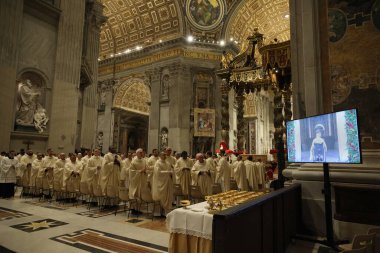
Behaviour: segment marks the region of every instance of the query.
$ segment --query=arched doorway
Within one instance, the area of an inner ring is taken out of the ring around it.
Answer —
[[[143,79],[137,78],[131,78],[122,83],[117,89],[115,95],[113,103],[113,107],[115,115],[114,120],[114,125],[113,129],[114,133],[114,147],[116,147],[118,151],[123,153],[140,148],[146,150],[148,141],[147,137],[148,135],[148,129],[150,110],[150,106],[151,96],[149,87],[145,83]]]

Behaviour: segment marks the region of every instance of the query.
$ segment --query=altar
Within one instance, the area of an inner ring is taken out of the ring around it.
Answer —
[[[285,252],[286,249],[292,237],[296,235],[300,228],[301,214],[301,185],[295,184],[276,191],[265,194],[237,205],[212,214],[209,213],[207,202],[203,202],[183,208],[179,208],[174,210],[167,215],[167,226],[170,233],[169,248],[169,253],[219,253],[242,252],[249,252],[255,249],[255,252]]]
[[[213,215],[208,213],[207,202],[202,202],[183,208],[178,208],[168,214],[166,221],[170,234],[169,249],[169,253],[174,253],[178,252],[185,253],[191,253],[195,252],[204,253],[212,253],[212,233]]]

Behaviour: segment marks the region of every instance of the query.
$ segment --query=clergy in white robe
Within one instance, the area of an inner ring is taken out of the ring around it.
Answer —
[[[103,165],[100,171],[100,186],[104,195],[108,194],[107,193],[107,187],[113,187],[114,189],[118,189],[119,184],[119,180],[121,169],[121,160],[120,156],[115,153],[113,149],[110,149],[110,152],[109,152],[104,156],[103,161]]]
[[[220,184],[223,192],[229,191],[230,189],[230,182],[231,178],[230,174],[230,165],[227,160],[227,158],[225,155],[224,150],[221,150],[221,158],[220,158],[216,169],[217,173],[216,172],[216,177],[215,181]]]
[[[136,150],[136,156],[132,161],[131,165],[129,169],[129,198],[132,199],[141,200],[141,196],[151,194],[150,186],[149,186],[148,182],[147,171],[148,167],[146,159],[144,158],[144,154],[143,150],[140,148]]]
[[[238,187],[238,189],[244,191],[248,191],[248,183],[246,175],[246,170],[244,162],[241,155],[240,154],[237,158],[236,167],[235,165],[234,172],[234,177],[237,183]]]
[[[93,156],[88,160],[87,169],[87,181],[90,193],[93,193],[94,188],[99,186],[99,179],[100,173],[103,163],[103,157],[101,157],[101,153],[99,149],[95,149],[94,152],[94,156]]]
[[[59,158],[56,162],[53,171],[53,179],[54,177],[53,184],[53,189],[56,191],[60,191],[64,190],[63,187],[63,175],[65,166],[67,162],[65,153],[61,153],[60,155],[59,153]]]
[[[80,187],[80,176],[82,172],[82,163],[78,161],[77,162],[76,155],[72,153],[70,154],[69,155],[70,161],[66,162],[63,175],[63,188],[70,192],[78,191]]]
[[[165,151],[166,155],[166,161],[170,164],[171,168],[172,172],[173,170],[173,176],[174,174],[174,169],[176,162],[176,158],[172,156],[172,148],[168,147]],[[177,177],[173,177],[173,184],[177,183],[176,178]]]
[[[189,157],[188,159],[188,155],[186,151],[181,152],[181,158],[178,159],[176,163],[174,168],[176,179],[176,183],[180,184],[181,185],[182,193],[186,196],[190,195],[191,179],[191,175],[190,171],[193,166],[193,162]]]
[[[45,189],[48,188],[52,188],[53,186],[53,176],[54,172],[53,171],[56,163],[58,159],[53,155],[53,151],[50,149],[47,150],[48,155],[43,158],[42,165],[43,170],[44,168],[43,184]]]
[[[89,160],[92,156],[92,154],[91,150],[86,150],[85,154],[87,154],[80,160],[82,160],[83,166],[87,165]]]
[[[216,171],[216,165],[217,165],[212,155],[212,153],[213,152],[210,151],[206,152],[206,164],[207,162],[210,168],[211,178],[213,183],[215,183]]]
[[[121,164],[120,182],[120,186],[125,187],[128,189],[129,189],[129,169],[131,165],[133,156],[132,152],[129,152],[127,157],[124,159],[122,159]]]
[[[204,159],[204,155],[202,153],[198,153],[196,157],[197,158],[197,162],[193,165],[191,172],[192,176],[192,184],[200,187],[201,194],[204,196],[211,195],[212,191],[212,182],[211,175],[210,171],[211,169]]]
[[[264,163],[263,163],[260,158],[255,164],[256,174],[258,176],[258,180],[259,188],[261,189],[265,188],[266,180],[266,173]]]
[[[87,149],[86,154],[81,160],[83,170],[82,168],[82,171],[80,185],[80,191],[85,194],[90,193],[90,188],[88,182],[88,163],[92,156],[92,154],[90,150],[88,150]]]
[[[30,182],[30,186],[35,187],[36,187],[36,183],[40,188],[42,185],[42,174],[41,176],[42,168],[42,163],[43,155],[40,153],[37,154],[37,159],[34,160],[31,167]],[[38,183],[36,182],[39,181]]]
[[[244,161],[246,169],[246,173],[248,181],[249,187],[250,189],[254,191],[258,191],[259,190],[258,183],[258,179],[256,173],[255,165],[253,161],[253,157],[251,156],[252,155],[248,156],[247,160]]]
[[[14,192],[16,181],[16,170],[19,166],[19,164],[18,159],[14,157],[15,153],[14,151],[10,151],[8,155],[8,157],[3,157],[0,163],[0,197],[9,198],[14,196]]]
[[[166,153],[162,152],[160,155],[160,159],[155,163],[153,174],[152,187],[152,198],[156,201],[160,201],[160,204],[167,214],[172,208],[173,196],[173,172],[170,163],[166,161]]]
[[[26,186],[30,186],[30,184],[31,170],[33,161],[37,159],[37,157],[33,152],[32,150],[28,150],[26,154],[20,158],[20,165],[17,174],[21,179],[21,181],[22,185]]]
[[[159,154],[157,149],[153,149],[152,151],[152,155],[147,159],[147,174],[149,183],[152,184],[153,171],[154,169],[155,164],[159,159]]]

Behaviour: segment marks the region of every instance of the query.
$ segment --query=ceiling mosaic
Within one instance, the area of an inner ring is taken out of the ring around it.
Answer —
[[[100,35],[100,56],[112,54],[116,52],[121,52],[138,47],[156,43],[160,40],[165,40],[177,37],[182,35],[182,19],[177,0],[101,0],[104,6],[104,10],[103,14],[108,18],[107,22],[102,27]]]
[[[229,20],[226,30],[226,38],[229,39],[231,38],[239,43],[241,49],[245,49],[247,45],[247,37],[253,34],[255,28],[258,28],[260,33],[264,33],[264,43],[268,44],[276,38],[281,42],[290,39],[289,0],[244,0],[238,5]]]

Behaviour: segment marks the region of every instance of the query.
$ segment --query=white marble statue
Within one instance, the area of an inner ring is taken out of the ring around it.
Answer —
[[[169,87],[170,83],[169,79],[169,75],[164,75],[162,79],[162,97],[167,98],[168,98],[169,94]]]
[[[24,82],[20,82],[18,85],[18,102],[16,114],[16,122],[18,125],[29,126],[34,126],[34,116],[37,109],[42,106],[38,102],[38,97],[42,94],[34,88],[29,78]]]
[[[100,150],[102,150],[103,144],[103,132],[101,131],[97,134],[96,139],[96,148]]]
[[[36,111],[34,115],[34,125],[36,129],[39,133],[43,133],[42,132],[47,129],[46,128],[47,123],[49,120],[46,114],[46,110],[40,106]]]

